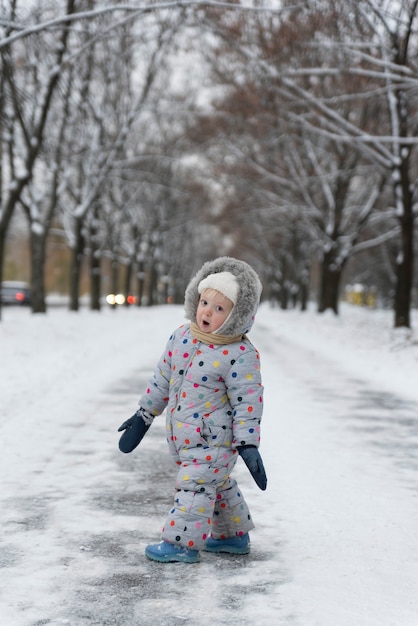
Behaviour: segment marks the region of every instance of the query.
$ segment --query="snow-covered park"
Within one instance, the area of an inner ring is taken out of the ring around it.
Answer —
[[[182,306],[107,309],[95,314],[86,308],[75,314],[52,306],[46,315],[32,315],[27,309],[5,308],[0,326],[1,373],[0,382],[0,472],[0,617],[4,626],[107,626],[202,626],[246,624],[257,626],[417,626],[418,616],[418,341],[405,330],[394,331],[392,312],[343,306],[339,317],[314,312],[285,311],[262,304],[250,337],[260,351],[265,395],[261,450],[269,480],[267,491],[259,491],[241,460],[235,470],[255,520],[251,553],[243,557],[203,553],[199,564],[157,564],[144,558],[145,545],[159,541],[159,531],[172,500],[174,474],[166,448],[163,417],[155,423],[139,447],[130,456],[119,453],[117,427],[135,411],[137,401],[172,330],[184,321]],[[414,328],[418,329],[417,311],[412,316]],[[148,478],[158,474],[158,485]]]

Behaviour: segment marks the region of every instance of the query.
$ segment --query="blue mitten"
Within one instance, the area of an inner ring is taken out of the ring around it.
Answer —
[[[118,428],[118,432],[125,431],[122,435],[119,441],[119,448],[122,452],[127,453],[131,452],[136,448],[143,438],[150,426],[150,423],[146,423],[143,418],[144,411],[141,407],[132,417],[127,420]]]
[[[247,445],[242,446],[237,446],[237,451],[243,459],[260,490],[265,490],[267,486],[267,478],[262,459],[257,448],[255,446]]]

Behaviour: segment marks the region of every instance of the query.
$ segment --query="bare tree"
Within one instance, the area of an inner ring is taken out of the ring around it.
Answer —
[[[147,24],[141,24],[140,28],[121,26],[119,30],[112,28],[112,37],[107,39],[100,38],[90,49],[86,62],[82,107],[78,109],[74,123],[78,129],[72,149],[73,172],[66,177],[65,192],[69,201],[65,203],[68,215],[66,221],[75,225],[71,237],[74,248],[71,299],[71,309],[78,309],[79,271],[82,255],[79,250],[83,247],[83,225],[93,207],[105,206],[102,202],[114,171],[115,162],[120,161],[129,142],[131,133],[140,118],[169,48],[174,25],[161,19],[151,19]],[[93,308],[100,308],[96,289],[96,296],[92,304]],[[140,64],[134,59],[139,53],[139,46],[142,52]]]
[[[14,48],[3,46],[1,50],[2,74],[2,134],[1,138],[2,150],[1,186],[4,191],[1,196],[0,225],[0,281],[3,273],[4,243],[9,223],[15,209],[19,202],[29,207],[22,195],[27,185],[34,180],[36,167],[39,162],[48,122],[48,115],[54,95],[59,85],[60,69],[64,65],[69,33],[68,28],[62,28],[53,38],[49,48],[50,65],[39,65],[35,49],[19,45]],[[39,232],[40,222],[36,215],[36,206],[32,203],[28,213],[32,222],[33,242]],[[42,309],[42,285],[36,284],[34,291],[34,310]],[[17,17],[17,2],[11,2],[7,23],[14,24]],[[74,11],[74,0],[68,0],[65,9],[67,15]],[[6,39],[10,28],[6,27]]]
[[[309,189],[305,185],[306,216],[313,210],[318,216],[311,221],[315,228],[318,247],[322,245],[323,279],[318,310],[336,309],[336,295],[341,272],[347,259],[366,231],[378,244],[382,236],[376,238],[367,226],[373,212],[382,208],[380,193],[391,184],[394,200],[387,214],[387,237],[395,236],[391,216],[398,214],[401,250],[397,260],[397,285],[394,305],[396,326],[408,325],[413,262],[413,234],[416,170],[415,94],[417,86],[415,25],[417,2],[400,3],[389,1],[319,1],[302,3],[282,2],[281,14],[222,14],[209,8],[205,15],[205,25],[214,36],[205,41],[206,54],[211,54],[213,74],[224,89],[211,116],[218,140],[227,137],[223,153],[230,153],[234,143],[241,153],[241,164],[258,172],[260,182],[268,189],[275,178],[277,191],[299,207],[302,193],[295,193],[297,185],[303,185],[303,177],[309,176]],[[311,148],[307,154],[305,139],[296,146],[297,158],[303,169],[294,167],[293,185],[289,185],[289,162],[284,141],[280,142],[280,133],[287,133],[289,137],[308,137]],[[274,117],[274,110],[282,122],[279,127]],[[354,222],[359,230],[354,237],[352,229]]]
[[[417,183],[417,156],[416,95],[418,80],[416,61],[417,47],[416,32],[418,2],[401,3],[384,0],[360,0],[342,3],[321,2],[315,4],[313,12],[307,2],[307,12],[319,22],[319,12],[335,18],[337,10],[339,31],[334,37],[329,32],[320,43],[314,37],[309,40],[310,49],[326,46],[329,52],[328,61],[320,66],[306,66],[290,70],[280,80],[288,90],[290,97],[306,102],[307,108],[300,116],[306,127],[347,146],[356,146],[377,169],[385,170],[387,182],[392,185],[392,207],[400,226],[399,253],[396,260],[396,288],[394,302],[394,327],[410,326],[411,291],[413,282],[415,205],[418,192]],[[345,76],[345,89],[336,91],[334,98],[320,98],[317,90],[308,90],[302,81],[314,75],[318,81],[326,82],[336,75]],[[359,103],[367,101],[373,117],[355,115],[348,116],[341,115],[341,103]]]
[[[196,246],[197,256],[214,249],[199,224],[209,224],[219,251],[233,251],[273,268],[283,297],[303,291],[312,250],[319,254],[324,272],[318,310],[337,309],[339,283],[343,269],[356,252],[387,241],[399,232],[400,251],[396,257],[395,326],[408,325],[413,264],[417,168],[416,147],[416,0],[400,3],[393,0],[321,0],[296,3],[284,0],[275,12],[257,1],[251,8],[235,3],[101,3],[91,0],[78,11],[78,3],[34,3],[29,9],[17,11],[18,0],[9,2],[9,12],[1,22],[0,50],[2,55],[2,188],[0,224],[0,253],[14,205],[24,205],[31,224],[40,253],[56,207],[74,253],[71,307],[77,309],[81,261],[89,253],[93,308],[100,308],[100,258],[106,253],[126,265],[127,292],[130,272],[148,276],[148,300],[158,299],[161,281],[176,293],[180,270],[172,281],[168,269],[179,266],[171,251],[182,251],[178,223],[187,223],[187,233],[205,246]],[[186,95],[175,94],[177,47],[183,41],[183,58],[198,60],[189,64]],[[20,71],[20,58],[25,59],[27,51],[43,49],[52,55]],[[36,123],[47,85],[52,85],[41,133],[36,139]],[[143,159],[134,179],[121,175],[123,164]],[[152,122],[155,137],[149,135],[150,105],[157,111]],[[208,61],[212,66],[211,83],[202,81]],[[52,122],[51,133],[45,142],[45,120]],[[199,122],[193,126],[187,116],[199,112]],[[175,247],[164,244],[176,232]],[[68,32],[65,44],[55,45]],[[21,83],[25,73],[32,80]],[[36,265],[43,254],[35,254]],[[188,270],[194,262],[190,253]]]

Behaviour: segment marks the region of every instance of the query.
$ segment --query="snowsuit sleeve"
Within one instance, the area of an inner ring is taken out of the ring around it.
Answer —
[[[173,333],[168,341],[165,349],[159,360],[152,377],[145,392],[141,397],[138,404],[154,417],[161,414],[166,407],[169,399],[169,391],[171,376],[172,345],[174,337]]]
[[[260,440],[260,425],[263,409],[263,387],[261,378],[259,353],[249,342],[247,347],[241,346],[242,353],[232,366],[225,380],[229,399],[233,412],[233,440],[232,444],[234,448],[241,445],[253,445],[259,448]]]

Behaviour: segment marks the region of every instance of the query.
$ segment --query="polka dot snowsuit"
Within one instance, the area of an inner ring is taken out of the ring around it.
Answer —
[[[254,527],[247,504],[235,480],[230,476],[238,456],[235,446],[247,444],[259,446],[263,393],[258,352],[247,338],[225,345],[206,344],[194,338],[187,323],[175,331],[169,340],[149,385],[138,403],[152,415],[159,415],[166,409],[167,439],[171,455],[178,467],[175,497],[162,531],[162,538],[168,542],[198,550],[203,549],[210,534],[216,538],[244,535]]]

